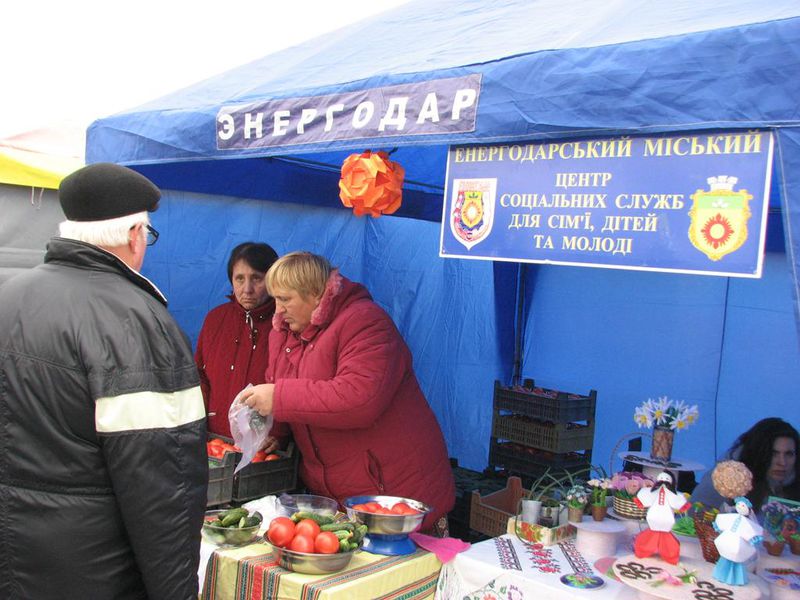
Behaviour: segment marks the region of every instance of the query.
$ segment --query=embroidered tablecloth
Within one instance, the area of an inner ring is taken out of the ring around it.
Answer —
[[[635,591],[597,570],[593,564],[576,549],[573,539],[549,546],[538,544],[525,544],[515,536],[504,535],[475,544],[442,568],[436,593],[436,600],[573,600],[587,598],[598,600],[631,600],[637,597]],[[604,581],[602,588],[591,590],[576,589],[562,582],[561,578],[572,573],[600,575]]]
[[[202,600],[351,600],[355,599],[386,600],[419,600],[433,597],[441,565],[435,554],[419,549],[413,554],[401,556],[385,556],[362,552],[357,552],[347,570],[327,575],[308,575],[290,572],[278,566],[270,546],[264,542],[239,548],[216,550],[209,559],[202,582]]]

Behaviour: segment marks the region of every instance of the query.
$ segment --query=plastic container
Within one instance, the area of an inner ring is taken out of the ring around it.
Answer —
[[[578,450],[584,450],[592,448],[594,435],[594,423],[589,424],[573,423],[552,423],[533,420],[526,416],[514,413],[506,414],[500,411],[495,411],[492,434],[495,438],[507,440],[556,453],[565,453]]]
[[[505,387],[500,385],[499,381],[495,381],[494,398],[494,410],[503,410],[537,419],[559,423],[586,421],[594,421],[596,402],[596,390],[591,390],[588,396],[578,395],[534,386],[534,380],[526,379],[524,385]]]
[[[290,443],[286,451],[278,451],[277,454],[282,457],[277,460],[252,463],[237,472],[233,478],[232,500],[236,502],[244,502],[249,500],[292,490],[296,487],[298,462],[299,454],[296,450],[294,443]]]
[[[584,453],[571,452],[560,454],[556,454],[545,451],[540,451],[532,447],[524,447],[512,442],[498,442],[493,440],[490,445],[489,464],[503,467],[512,472],[522,475],[535,475],[542,472],[547,468],[573,471],[588,467],[591,461],[591,451],[587,449]]]
[[[209,480],[207,494],[207,506],[215,506],[228,503],[232,500],[233,496],[234,469],[238,455],[237,453],[227,452],[222,459],[208,458],[209,470]]]

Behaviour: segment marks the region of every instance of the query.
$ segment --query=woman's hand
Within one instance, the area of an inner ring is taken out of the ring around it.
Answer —
[[[264,452],[268,454],[273,453],[280,449],[280,445],[278,439],[274,437],[270,436],[265,440],[264,447],[260,449],[264,451]]]
[[[241,402],[250,407],[255,409],[261,416],[266,416],[272,413],[273,405],[274,384],[259,384],[246,389],[242,393]]]

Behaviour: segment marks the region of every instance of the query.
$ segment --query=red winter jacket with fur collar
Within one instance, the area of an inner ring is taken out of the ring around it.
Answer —
[[[359,495],[388,495],[408,497],[430,504],[434,509],[423,524],[425,530],[453,508],[455,494],[454,483],[444,439],[438,423],[419,386],[413,370],[411,353],[389,316],[371,298],[366,288],[345,278],[334,269],[319,305],[312,315],[310,325],[299,335],[292,333],[278,314],[274,315],[266,380],[275,383],[273,413],[276,420],[289,424],[302,457],[300,472],[302,479],[312,493],[335,498],[341,502],[347,497]]]

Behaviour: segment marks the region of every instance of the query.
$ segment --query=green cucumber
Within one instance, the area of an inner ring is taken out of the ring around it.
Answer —
[[[296,523],[304,519],[311,519],[318,523],[320,526],[330,524],[333,522],[334,518],[332,515],[322,515],[307,511],[297,511],[290,517]]]
[[[248,515],[248,510],[241,508],[234,508],[236,509],[231,509],[220,515],[221,523],[223,527],[229,527],[238,524],[242,518],[246,518]]]
[[[352,531],[356,528],[354,523],[345,521],[346,522],[337,522],[326,524],[320,526],[321,531],[332,531],[345,530]]]
[[[355,528],[353,533],[352,542],[358,543],[362,541],[366,535],[368,531],[367,525],[361,524]]]

